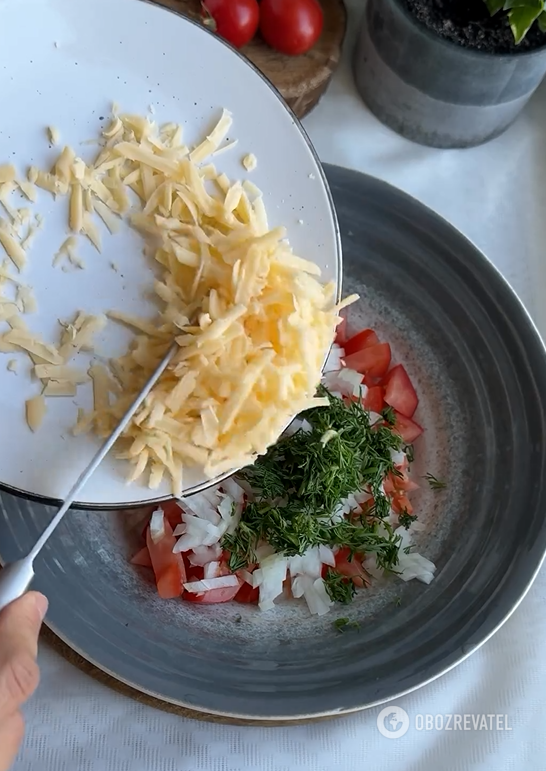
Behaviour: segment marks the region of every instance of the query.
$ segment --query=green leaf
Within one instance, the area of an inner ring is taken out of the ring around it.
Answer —
[[[514,8],[520,8],[537,9],[541,11],[544,9],[544,0],[504,0],[503,10],[508,11]]]
[[[541,32],[546,32],[546,11],[542,11],[538,18],[538,25]]]
[[[508,14],[510,24],[516,45],[522,41],[534,22],[542,13],[541,8],[527,7],[517,7],[511,9]]]
[[[504,0],[485,0],[485,3],[489,11],[491,16],[493,16],[504,7]]]

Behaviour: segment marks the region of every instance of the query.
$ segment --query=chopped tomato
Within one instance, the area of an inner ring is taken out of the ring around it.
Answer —
[[[347,356],[355,353],[364,348],[379,344],[379,339],[374,331],[370,329],[364,329],[348,339],[343,347]]]
[[[423,432],[423,428],[418,424],[409,418],[395,411],[395,415],[396,421],[393,428],[402,438],[407,443],[413,443]]]
[[[405,492],[411,492],[419,489],[419,485],[415,482],[409,478],[408,474],[402,474],[402,477],[396,477],[396,489]]]
[[[347,321],[346,317],[342,317],[342,319],[336,328],[335,341],[336,344],[344,348],[347,338]]]
[[[346,366],[370,377],[377,378],[383,377],[387,371],[391,360],[391,351],[389,343],[381,343],[361,349],[357,352],[345,357],[344,361]]]
[[[173,529],[178,525],[182,523],[182,516],[181,518],[182,511],[178,503],[174,500],[170,500],[162,503],[160,505],[164,512],[165,517]]]
[[[368,389],[363,401],[363,404],[366,409],[376,413],[381,413],[384,406],[384,390],[382,386],[370,386]]]
[[[409,478],[409,476],[405,473],[398,475],[390,472],[385,479],[383,484],[386,495],[390,495],[396,492],[411,492],[419,488],[419,485]]]
[[[233,600],[236,596],[240,589],[239,585],[216,589],[212,589],[199,594],[192,593],[184,591],[183,599],[192,602],[207,604],[214,604],[226,602]]]
[[[183,560],[181,554],[173,554],[173,548],[176,542],[172,528],[165,517],[165,535],[156,544],[152,540],[149,527],[146,533],[146,541],[156,579],[158,593],[162,598],[167,599],[181,596],[183,589],[182,585],[186,580],[186,574]]]
[[[416,392],[406,371],[402,365],[397,365],[387,374],[384,380],[385,390],[385,402],[391,406],[398,412],[406,417],[411,418],[418,406],[418,398]]]
[[[404,512],[406,512],[411,515],[413,511],[413,507],[408,498],[405,494],[396,494],[392,499],[392,508],[396,513],[401,514]]]
[[[245,581],[235,596],[235,601],[242,603],[254,603],[258,602],[259,596],[259,587],[253,587]]]
[[[345,547],[338,551],[335,557],[336,564],[335,569],[337,572],[352,579],[353,583],[357,586],[362,587],[369,583],[365,571],[362,566],[361,560],[355,554],[350,560],[350,549]]]
[[[131,560],[130,559],[131,564],[146,567],[152,568],[152,564],[149,552],[147,546],[145,546],[137,552]]]
[[[203,580],[204,576],[204,568],[201,566],[194,566],[190,564],[187,569],[186,574],[187,572],[187,581],[192,581]]]

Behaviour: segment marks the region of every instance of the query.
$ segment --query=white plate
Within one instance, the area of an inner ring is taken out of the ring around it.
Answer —
[[[238,138],[238,146],[214,159],[218,169],[237,179],[248,177],[262,190],[271,225],[285,225],[295,252],[320,264],[326,280],[340,276],[340,244],[333,204],[317,157],[297,121],[268,82],[240,56],[200,26],[156,5],[130,0],[4,0],[0,3],[0,86],[4,104],[0,124],[0,163],[13,162],[23,178],[29,163],[48,169],[61,147],[49,147],[45,129],[52,125],[60,131],[60,145],[69,144],[85,158],[94,156],[98,148],[80,143],[96,136],[109,117],[112,102],[117,102],[122,110],[145,114],[151,104],[158,120],[184,123],[186,144],[200,140],[226,107],[235,118],[229,138]],[[35,209],[46,218],[30,250],[24,281],[34,287],[39,312],[25,318],[30,328],[52,342],[58,341],[58,319],[72,319],[77,310],[99,313],[113,308],[140,315],[153,314],[154,304],[145,298],[153,277],[143,255],[140,237],[127,227],[113,237],[102,231],[102,255],[80,238],[85,271],[66,272],[52,266],[52,258],[67,235],[67,202],[40,191]],[[91,407],[91,386],[79,387],[77,398],[48,399],[48,412],[40,430],[32,435],[25,422],[23,402],[40,391],[30,378],[30,363],[25,354],[1,354],[0,359],[0,398],[2,445],[0,452],[0,485],[36,497],[61,500],[96,450],[99,442],[90,436],[74,438],[70,432],[79,407]],[[157,500],[169,495],[168,485],[153,493],[143,484],[125,485],[125,464],[107,459],[85,488],[79,505],[112,508]],[[98,350],[105,357],[123,353],[130,335],[111,322],[100,336]],[[258,157],[258,168],[250,174],[244,171],[240,159],[251,151]],[[199,473],[186,477],[186,488],[193,491],[207,482]],[[8,359],[18,358],[18,375],[6,370]],[[13,194],[12,205],[26,206]],[[0,322],[0,332],[7,331],[7,322]],[[115,261],[119,273],[109,266]]]

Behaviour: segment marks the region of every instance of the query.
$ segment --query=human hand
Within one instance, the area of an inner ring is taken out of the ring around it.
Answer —
[[[39,630],[48,606],[47,599],[38,592],[29,592],[21,598],[11,603],[0,614],[0,771],[7,771],[14,760],[24,735],[24,722],[20,710],[21,705],[30,697],[38,685],[39,671],[36,661]]]

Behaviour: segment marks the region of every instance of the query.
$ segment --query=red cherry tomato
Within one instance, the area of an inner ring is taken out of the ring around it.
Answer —
[[[204,24],[237,48],[240,48],[252,40],[258,28],[260,11],[257,0],[203,0],[202,4]]]
[[[320,37],[323,26],[323,12],[319,0],[262,0],[260,7],[260,30],[265,41],[273,48],[285,54],[292,55],[300,55],[310,50]]]

